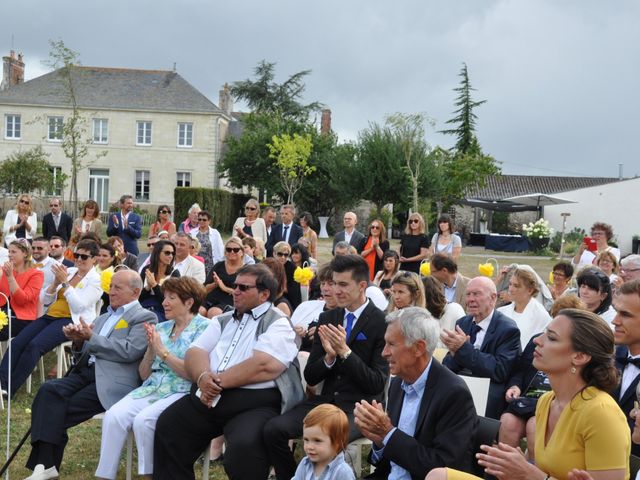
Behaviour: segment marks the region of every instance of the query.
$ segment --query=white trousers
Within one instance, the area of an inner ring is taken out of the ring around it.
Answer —
[[[151,403],[153,396],[135,399],[128,395],[115,404],[107,411],[103,420],[100,457],[95,476],[108,479],[116,479],[121,453],[126,441],[129,431],[133,428],[138,456],[138,475],[149,475],[153,473],[153,450],[156,422],[161,413],[174,402],[183,397],[186,393],[176,393]]]

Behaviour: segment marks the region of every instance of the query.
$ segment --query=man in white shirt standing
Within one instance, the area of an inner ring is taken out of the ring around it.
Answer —
[[[272,305],[278,288],[274,276],[265,265],[246,265],[238,271],[233,295],[235,311],[223,314],[213,320],[222,324],[222,333],[216,343],[218,329],[211,325],[192,345],[185,355],[185,367],[188,375],[194,382],[190,395],[184,397],[165,410],[158,420],[154,444],[154,479],[194,479],[193,464],[212,439],[224,433],[228,446],[224,456],[224,467],[229,478],[251,480],[267,478],[270,465],[262,438],[262,428],[267,421],[302,400],[302,389],[296,364],[292,364],[297,354],[296,335],[288,319]]]
[[[204,264],[190,255],[191,236],[185,233],[179,232],[174,235],[175,238],[174,243],[176,248],[175,263],[175,268],[179,270],[181,277],[190,276],[196,279],[200,283],[204,284],[205,278],[205,269]]]
[[[357,222],[357,215],[353,212],[345,212],[343,219],[344,230],[337,233],[334,237],[332,254],[335,250],[336,243],[343,241],[356,248],[358,255],[362,251],[365,241],[365,236],[355,229]]]

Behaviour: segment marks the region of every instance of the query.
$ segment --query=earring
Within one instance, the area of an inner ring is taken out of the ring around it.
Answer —
[[[572,374],[574,374],[578,371],[577,370],[575,366],[572,366],[570,371],[571,371]]]

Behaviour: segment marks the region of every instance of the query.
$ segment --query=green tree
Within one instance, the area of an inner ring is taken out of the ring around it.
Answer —
[[[55,188],[52,167],[47,159],[47,155],[40,145],[28,150],[14,153],[5,159],[0,166],[0,188],[7,192],[13,192],[30,193],[38,191],[50,192]]]
[[[276,64],[263,60],[254,68],[255,78],[234,82],[231,88],[232,95],[237,99],[245,101],[253,112],[264,114],[281,116],[286,119],[306,122],[311,112],[321,109],[321,104],[316,101],[303,106],[300,100],[305,89],[304,78],[312,72],[308,70],[301,71],[292,75],[284,82],[280,84],[274,81]]]
[[[309,163],[309,158],[311,154],[313,146],[312,140],[310,134],[300,135],[294,132],[293,136],[286,134],[272,136],[272,142],[267,145],[270,152],[270,158],[274,160],[279,171],[279,175],[282,188],[287,193],[287,203],[293,204],[295,195],[301,188],[305,178],[313,173],[317,169]]]
[[[409,177],[411,184],[412,207],[413,211],[418,211],[419,207],[419,180],[423,171],[426,162],[427,154],[431,147],[425,142],[425,122],[429,120],[424,114],[418,113],[411,114],[398,112],[386,117],[386,125],[391,132],[396,142],[399,144],[405,169]]]
[[[353,166],[354,173],[353,178],[352,192],[355,197],[370,201],[375,204],[378,212],[382,211],[383,206],[389,203],[404,205],[411,192],[408,175],[403,162],[403,148],[391,130],[374,122],[370,123],[368,127],[359,133],[357,152]]]
[[[69,200],[69,205],[74,211],[78,207],[78,191],[77,182],[78,172],[88,166],[89,146],[92,142],[91,138],[87,135],[88,127],[88,120],[81,112],[78,103],[76,87],[77,76],[81,74],[76,67],[79,63],[79,54],[67,47],[61,39],[57,41],[50,41],[49,66],[58,70],[58,79],[64,90],[71,112],[65,119],[62,128],[61,137],[61,147],[66,157],[70,160],[71,170]],[[102,151],[95,154],[96,159],[106,155],[107,151]]]

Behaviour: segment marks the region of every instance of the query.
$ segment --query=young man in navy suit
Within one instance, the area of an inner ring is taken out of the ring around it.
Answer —
[[[332,403],[342,409],[350,419],[350,441],[362,436],[354,423],[353,412],[355,403],[362,400],[381,402],[388,377],[388,364],[381,356],[384,347],[385,315],[364,295],[369,279],[368,267],[364,259],[357,255],[335,256],[330,265],[333,273],[333,293],[339,308],[320,314],[312,348],[304,374],[307,383],[312,386],[324,381],[321,393],[303,402],[285,414],[269,420],[263,431],[264,443],[279,480],[289,480],[295,475],[296,465],[293,453],[288,446],[289,439],[301,437],[302,431],[302,421],[308,412],[319,404]]]
[[[73,223],[73,219],[68,215],[62,211],[62,202],[58,197],[54,197],[49,200],[50,213],[44,215],[42,223],[42,230],[43,236],[49,240],[54,236],[62,237],[66,243],[70,240]]]
[[[286,204],[281,206],[280,214],[282,223],[278,224],[273,224],[271,230],[266,247],[269,256],[272,255],[273,246],[280,241],[284,241],[293,246],[303,236],[303,232],[300,226],[293,222],[296,214],[295,207],[292,205]]]
[[[134,203],[131,195],[123,195],[120,199],[120,212],[114,214],[109,217],[107,232],[107,236],[117,236],[121,238],[126,252],[131,253],[137,256],[139,252],[137,244],[137,240],[141,237],[142,229],[142,221],[140,216],[133,212],[134,208]]]
[[[387,412],[379,402],[370,403],[364,400],[355,404],[355,423],[364,436],[372,441],[373,445],[370,461],[376,468],[375,472],[366,478],[378,479],[397,478],[423,480],[431,469],[445,466],[465,470],[470,467],[477,417],[472,397],[464,381],[433,358],[440,331],[440,324],[431,317],[427,310],[417,307],[408,307],[391,313],[387,317],[387,326],[383,356],[390,364],[390,373],[396,377],[391,380]]]
[[[621,383],[612,394],[627,418],[632,432],[634,427],[634,420],[629,417],[629,413],[634,407],[634,403],[637,399],[636,394],[636,389],[640,380],[640,280],[633,280],[622,284],[614,298],[613,304],[617,312],[612,322],[614,329],[614,335],[616,346],[616,365],[621,374]],[[640,457],[640,445],[632,442],[631,453]]]
[[[506,386],[521,350],[519,329],[513,320],[495,310],[497,294],[495,284],[488,277],[475,277],[468,283],[466,291],[466,308],[468,315],[458,320],[454,332],[444,329],[441,335],[441,340],[449,351],[442,363],[454,372],[477,377],[487,377],[491,379],[485,416],[492,418],[499,419],[505,405],[504,395]]]

